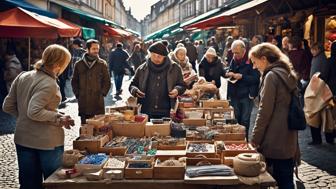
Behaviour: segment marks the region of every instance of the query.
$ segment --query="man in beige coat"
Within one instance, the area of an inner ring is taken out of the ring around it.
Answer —
[[[86,119],[90,118],[98,114],[105,114],[104,98],[107,94],[111,86],[110,76],[106,62],[102,59],[99,58],[99,41],[91,39],[87,41],[87,52],[80,61],[75,64],[74,72],[72,80],[72,88],[75,95],[78,100],[79,111],[79,115],[81,119],[82,124],[86,123]]]

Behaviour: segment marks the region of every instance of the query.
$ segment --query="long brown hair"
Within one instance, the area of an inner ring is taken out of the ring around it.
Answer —
[[[250,49],[249,53],[249,57],[253,56],[254,57],[260,59],[264,56],[272,67],[276,65],[278,65],[286,69],[289,73],[295,77],[297,77],[293,69],[293,66],[288,57],[276,46],[270,43],[266,42],[267,43],[262,43],[255,46]]]

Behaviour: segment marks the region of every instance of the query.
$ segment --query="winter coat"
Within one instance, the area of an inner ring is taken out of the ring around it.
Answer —
[[[134,68],[135,71],[145,60],[145,56],[143,52],[141,51],[138,52],[133,52],[131,56],[128,61],[132,64],[133,64]]]
[[[310,74],[310,78],[312,78],[313,75],[318,72],[321,72],[323,78],[325,77],[327,70],[326,70],[328,65],[328,61],[326,56],[324,52],[322,52],[318,54],[319,55],[313,57],[311,64]]]
[[[306,120],[308,125],[317,128],[321,126],[323,131],[326,132],[332,133],[335,128],[335,124],[334,120],[332,116],[332,106],[330,102],[333,96],[333,95],[330,89],[323,80],[319,78],[319,73],[313,75],[310,82],[307,87],[304,97],[304,109]]]
[[[190,42],[186,44],[185,47],[187,50],[187,55],[190,61],[191,62],[195,62],[197,59],[198,58],[197,49],[191,42]]]
[[[5,66],[4,75],[4,79],[6,82],[7,91],[9,91],[10,88],[12,83],[18,74],[19,75],[21,71],[22,73],[22,66],[20,62],[16,56],[14,55],[6,61]]]
[[[167,57],[166,57],[164,61],[169,61],[168,73],[167,74],[167,82],[168,92],[172,91],[174,88],[178,90],[178,94],[181,95],[185,92],[186,88],[185,84],[184,84],[182,72],[181,68],[178,64],[173,62]],[[147,81],[149,74],[149,69],[148,62],[148,58],[147,60],[144,64],[140,65],[135,74],[129,87],[129,89],[130,93],[134,96],[136,96],[136,92],[138,89],[143,92],[145,92],[147,87]],[[170,109],[174,108],[176,103],[176,99],[170,99]],[[143,104],[143,99],[138,99],[139,104]],[[159,86],[157,90],[160,90]],[[145,95],[149,95],[151,94],[147,94]]]
[[[299,75],[299,79],[309,80],[310,67],[309,56],[304,49],[298,49],[296,50],[292,50],[288,52],[288,56],[293,65],[294,69],[298,74]]]
[[[57,126],[57,115],[58,117],[57,109],[61,99],[61,94],[56,81],[56,77],[45,71],[32,70],[21,74],[14,81],[10,91],[3,104],[3,110],[8,113],[16,117],[16,125],[14,139],[15,143],[25,147],[43,150],[51,150],[56,147],[64,145],[64,133],[63,128]]]
[[[335,96],[336,98],[336,54],[332,54],[330,58],[328,59],[328,63],[325,69],[325,74],[323,70],[320,77],[327,83],[333,94],[333,96]]]
[[[125,68],[129,68],[130,67],[128,63],[129,56],[127,52],[121,48],[117,48],[111,52],[109,58],[109,67],[111,72],[112,70],[115,74],[119,75],[123,75],[125,72]]]
[[[213,79],[215,82],[215,84],[217,88],[220,88],[221,84],[221,77],[224,77],[225,75],[224,65],[222,64],[221,60],[217,57],[214,61],[213,63],[209,63],[205,57],[204,57],[201,62],[199,66],[199,76],[205,77],[206,81],[211,82]]]
[[[104,100],[104,96],[106,96],[111,86],[110,76],[106,62],[102,59],[99,58],[96,62],[94,62],[91,68],[87,65],[85,55],[84,55],[83,59],[79,61],[75,64],[74,72],[72,80],[72,88],[75,95],[78,100],[79,115],[83,115],[92,116],[99,114],[105,114]]]
[[[229,72],[237,73],[242,74],[242,79],[241,79],[234,83],[229,82],[228,85],[228,97],[231,98],[243,98],[256,97],[258,94],[260,77],[260,73],[257,70],[253,69],[253,66],[246,59],[242,60],[242,62],[238,64],[236,60],[232,59],[230,63],[229,70]]]
[[[178,63],[182,69],[182,73],[184,81],[186,85],[189,89],[191,87],[190,85],[195,81],[198,79],[196,72],[193,69],[188,57],[187,56],[183,62],[182,62],[176,58],[175,54],[173,52],[170,57],[170,59],[174,62]]]
[[[298,81],[285,69],[281,67],[281,63],[274,64],[274,65],[264,72],[261,86],[259,107],[255,124],[253,129],[251,142],[257,146],[257,150],[267,158],[278,159],[287,159],[294,158],[297,152],[298,136],[297,131],[288,129],[288,121],[287,123],[290,102],[291,98],[290,90],[294,90]],[[277,74],[281,76],[280,78]]]

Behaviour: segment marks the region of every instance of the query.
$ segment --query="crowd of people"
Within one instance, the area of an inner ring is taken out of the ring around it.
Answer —
[[[131,54],[126,50],[122,43],[117,43],[115,48],[107,47],[102,48],[100,42],[93,39],[86,41],[84,49],[83,41],[79,39],[74,39],[69,50],[60,45],[50,45],[44,51],[41,59],[35,65],[35,69],[27,72],[22,72],[22,66],[12,50],[7,52],[4,69],[1,73],[6,83],[5,88],[9,90],[3,104],[3,110],[17,118],[17,124],[14,138],[16,146],[19,165],[19,180],[22,188],[41,188],[42,178],[46,178],[59,167],[61,155],[64,148],[64,132],[62,127],[68,128],[74,124],[70,116],[58,113],[57,109],[61,101],[65,101],[65,84],[67,80],[71,80],[72,89],[78,102],[78,111],[83,125],[89,117],[104,113],[104,99],[111,87],[111,77],[113,77],[116,95],[122,95],[123,78],[126,73],[133,76],[129,88],[131,95],[138,98],[141,108],[141,113],[145,113],[151,118],[170,117],[175,106],[177,97],[184,94],[186,90],[191,88],[200,78],[213,83],[217,88],[221,88],[221,78],[225,78],[228,82],[227,97],[233,107],[237,123],[246,127],[246,135],[248,140],[265,156],[267,164],[280,188],[294,188],[293,173],[299,151],[298,142],[298,131],[288,129],[287,119],[293,90],[299,87],[301,94],[304,94],[311,78],[319,71],[319,76],[329,87],[332,94],[336,96],[336,42],[332,43],[330,59],[325,56],[323,45],[316,43],[309,46],[307,42],[295,36],[291,37],[284,37],[281,42],[274,38],[266,42],[261,35],[254,35],[252,39],[227,37],[220,47],[214,36],[205,43],[201,40],[193,42],[188,38],[172,43],[162,40],[147,44],[135,42]],[[321,134],[321,126],[315,125],[311,127],[312,139],[311,145],[317,145],[322,143]],[[334,143],[335,134],[328,132],[325,139],[330,145]],[[254,110],[257,115],[254,125],[250,125],[251,114]],[[248,138],[250,127],[253,127],[252,135]]]

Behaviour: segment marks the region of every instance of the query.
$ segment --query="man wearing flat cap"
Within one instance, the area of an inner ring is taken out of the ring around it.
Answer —
[[[159,41],[152,44],[148,49],[149,55],[144,64],[140,65],[136,72],[134,77],[130,85],[129,90],[132,95],[138,98],[138,102],[142,105],[141,112],[147,114],[151,118],[156,118],[169,117],[171,110],[175,107],[176,101],[176,97],[184,93],[186,89],[183,79],[182,71],[180,67],[177,63],[171,61],[167,56],[169,52],[166,46],[160,41]]]

